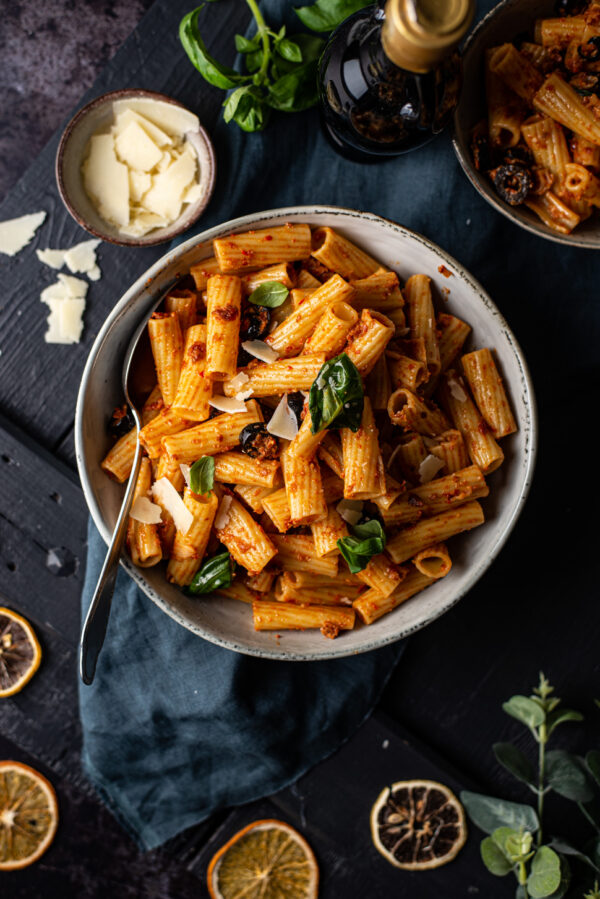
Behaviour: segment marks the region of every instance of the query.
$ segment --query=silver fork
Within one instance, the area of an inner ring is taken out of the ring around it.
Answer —
[[[108,624],[117,574],[131,506],[142,457],[141,444],[136,440],[136,449],[131,472],[114,531],[98,581],[83,625],[79,647],[80,675],[83,682],[88,685],[93,681],[99,655],[103,645]],[[137,353],[139,357],[144,349],[144,343],[141,339],[145,334],[148,320],[178,281],[174,281],[152,306],[136,330],[125,354],[122,372],[122,385],[125,398],[134,418],[137,435],[141,427],[141,416],[132,397],[130,375],[136,368],[134,361]]]

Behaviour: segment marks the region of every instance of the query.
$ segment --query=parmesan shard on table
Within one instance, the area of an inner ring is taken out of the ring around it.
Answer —
[[[29,214],[10,220],[0,222],[0,252],[10,256],[14,256],[30,243],[39,227],[42,225],[46,217],[46,211],[40,211],[40,212]]]

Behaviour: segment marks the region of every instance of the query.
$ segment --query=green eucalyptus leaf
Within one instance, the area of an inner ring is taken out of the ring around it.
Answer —
[[[559,856],[548,846],[542,846],[536,852],[532,862],[530,874],[527,880],[527,889],[532,899],[542,899],[553,894],[559,888],[561,881],[561,864]]]
[[[520,831],[505,826],[501,826],[492,832],[491,837],[498,847],[506,854],[506,843],[509,838],[515,835],[519,835]]]
[[[283,304],[289,294],[288,288],[280,282],[274,280],[264,282],[257,287],[249,296],[248,301],[253,304],[270,308],[276,308]]]
[[[528,894],[524,885],[520,884],[516,887],[515,899],[528,899]]]
[[[240,53],[245,54],[256,51],[260,46],[260,37],[257,33],[254,38],[250,40],[243,36],[238,34],[234,37],[236,49]]]
[[[183,47],[192,63],[197,69],[207,82],[215,86],[224,89],[230,89],[247,80],[246,76],[241,75],[231,68],[220,63],[209,54],[200,34],[197,23],[198,14],[203,7],[203,4],[184,16],[180,23],[179,30],[179,37]]]
[[[212,490],[214,482],[215,462],[214,457],[204,455],[193,463],[190,468],[190,488],[193,493],[199,495],[203,495]]]
[[[314,435],[325,428],[336,428],[347,427],[354,432],[358,431],[362,418],[364,402],[364,391],[361,377],[353,361],[343,352],[323,365],[311,387],[309,395],[309,407],[311,415],[311,430]]]
[[[600,836],[596,835],[585,847],[585,852],[589,857],[594,867],[600,872]]]
[[[484,831],[491,834],[497,829],[505,826],[514,829],[522,828],[535,833],[539,827],[537,816],[533,808],[528,805],[512,802],[464,790],[460,795],[461,800],[473,822]]]
[[[549,737],[560,724],[569,721],[580,721],[584,720],[584,716],[580,712],[569,709],[555,709],[551,710],[547,717],[547,732]]]
[[[219,588],[226,588],[231,586],[234,564],[228,552],[224,552],[206,561],[194,577],[189,586],[184,588],[184,592],[189,595],[195,596],[210,593]]]
[[[552,750],[546,754],[546,775],[548,783],[556,792],[568,799],[579,802],[585,802],[591,800],[594,796],[594,790],[588,772],[578,757],[563,750]]]
[[[325,32],[333,30],[352,14],[370,4],[360,0],[318,0],[313,5],[300,7],[294,10],[305,26],[316,32]]]
[[[519,780],[528,784],[533,785],[535,781],[535,773],[532,765],[523,752],[511,743],[497,743],[493,745],[493,750],[497,760],[503,767]]]
[[[562,855],[570,856],[587,865],[596,871],[600,873],[600,868],[597,863],[591,857],[570,844],[567,840],[559,837],[554,837],[549,844],[551,848]]]
[[[488,871],[496,876],[504,876],[512,870],[513,865],[506,857],[494,841],[491,836],[487,836],[480,844],[480,851],[482,860]]]
[[[516,694],[501,706],[505,712],[531,728],[537,727],[543,723],[545,719],[545,712],[535,701],[530,698]]]
[[[386,542],[386,535],[380,522],[376,519],[371,519],[363,523],[355,525],[350,527],[351,535],[337,540],[337,545],[352,574],[356,574],[367,566],[372,557],[383,552]]]
[[[528,831],[521,830],[517,831],[513,831],[505,837],[504,849],[507,856],[514,862],[527,860],[534,854],[531,852],[533,841],[533,835]]]
[[[564,857],[560,857],[561,873],[561,879],[558,888],[551,895],[550,899],[562,899],[569,890],[571,882],[571,870],[567,861]]]
[[[284,38],[275,42],[275,48],[277,52],[282,58],[295,63],[301,63],[303,60],[301,49],[297,43],[288,38]]]
[[[600,785],[600,750],[590,750],[587,754],[585,758],[586,763],[596,783]]]

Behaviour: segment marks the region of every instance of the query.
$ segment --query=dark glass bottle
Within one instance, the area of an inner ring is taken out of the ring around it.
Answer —
[[[455,48],[468,29],[473,16],[474,0],[388,0],[385,4],[377,4],[359,11],[347,19],[331,36],[320,61],[319,78],[322,119],[327,136],[338,151],[355,161],[374,161],[394,157],[422,146],[442,130],[448,122],[458,100],[461,78],[461,62]]]

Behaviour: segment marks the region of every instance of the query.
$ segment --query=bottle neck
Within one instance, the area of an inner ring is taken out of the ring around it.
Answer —
[[[455,48],[467,32],[474,14],[474,0],[388,0],[385,4],[385,16],[381,37],[384,53],[398,67],[417,73],[424,73],[436,68]]]

